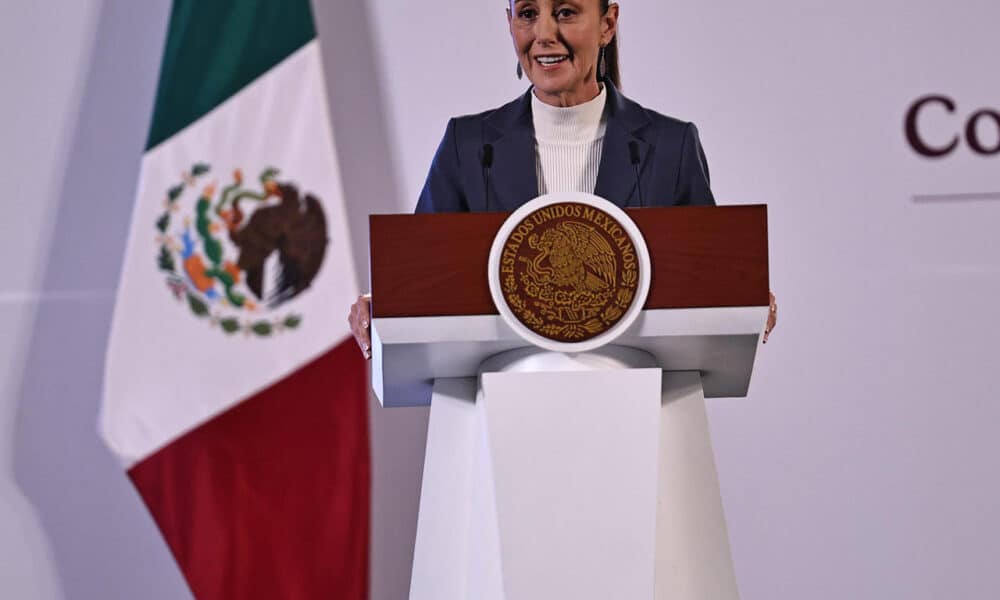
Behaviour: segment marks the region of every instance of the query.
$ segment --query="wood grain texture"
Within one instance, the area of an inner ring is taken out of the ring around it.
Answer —
[[[370,216],[373,314],[374,318],[427,316],[497,314],[487,282],[487,262],[494,235],[509,213],[451,213],[430,215],[374,215]],[[768,262],[766,205],[626,209],[644,236],[651,255],[652,283],[645,309],[744,306],[764,306],[768,304]]]

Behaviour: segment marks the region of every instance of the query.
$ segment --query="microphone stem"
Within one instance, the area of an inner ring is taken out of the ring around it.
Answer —
[[[639,146],[634,140],[629,142],[628,146],[630,161],[634,169],[637,193],[640,208],[644,207],[643,197],[642,197],[639,168],[641,160]]]
[[[636,182],[637,193],[639,202],[639,207],[643,209],[644,205],[641,187],[639,169],[638,163],[633,164]]]
[[[483,172],[485,207],[485,211],[489,212],[489,183],[492,165],[493,163],[493,146],[490,144],[484,144],[480,155],[481,165]]]

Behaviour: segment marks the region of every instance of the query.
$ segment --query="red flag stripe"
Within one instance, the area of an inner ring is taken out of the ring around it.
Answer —
[[[159,527],[196,598],[201,599],[287,600],[325,598],[356,600],[367,598],[370,478],[366,364],[350,338],[297,371],[190,432],[134,466],[129,473]]]

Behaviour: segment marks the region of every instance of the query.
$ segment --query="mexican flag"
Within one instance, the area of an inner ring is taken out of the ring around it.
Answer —
[[[349,333],[345,315],[358,290],[346,225],[345,207],[328,110],[319,44],[308,0],[174,0],[147,147],[143,161],[108,349],[100,430],[150,510],[197,599],[359,599],[367,597],[369,516],[369,462],[366,366]]]

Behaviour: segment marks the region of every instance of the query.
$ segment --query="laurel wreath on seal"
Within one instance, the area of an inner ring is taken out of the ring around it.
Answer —
[[[192,314],[199,319],[207,319],[211,326],[218,326],[227,336],[242,332],[246,336],[268,337],[286,330],[295,330],[303,323],[300,315],[290,314],[274,319],[242,319],[238,316],[226,315],[218,310],[218,303],[210,304],[192,285],[188,278],[179,271],[175,254],[179,253],[180,241],[169,232],[174,213],[179,211],[178,201],[186,189],[195,187],[200,179],[212,170],[208,163],[195,163],[188,172],[182,173],[180,181],[165,192],[164,211],[154,224],[157,232],[155,240],[159,247],[156,262],[159,269],[165,276],[167,286],[178,301],[185,302]],[[212,247],[211,252],[221,258],[221,248],[216,240],[206,240]],[[261,176],[262,184],[277,173],[277,169],[267,169]],[[228,274],[219,269],[218,278],[225,279]],[[226,280],[227,288],[233,281]]]
[[[606,306],[600,314],[582,323],[560,324],[548,323],[526,304],[519,293],[516,278],[512,275],[508,275],[504,278],[503,285],[507,302],[511,309],[526,326],[547,337],[561,337],[565,339],[580,339],[607,329],[617,322],[631,304],[635,293],[633,289],[637,282],[637,270],[627,270],[622,275],[622,284],[617,290],[614,302]]]

